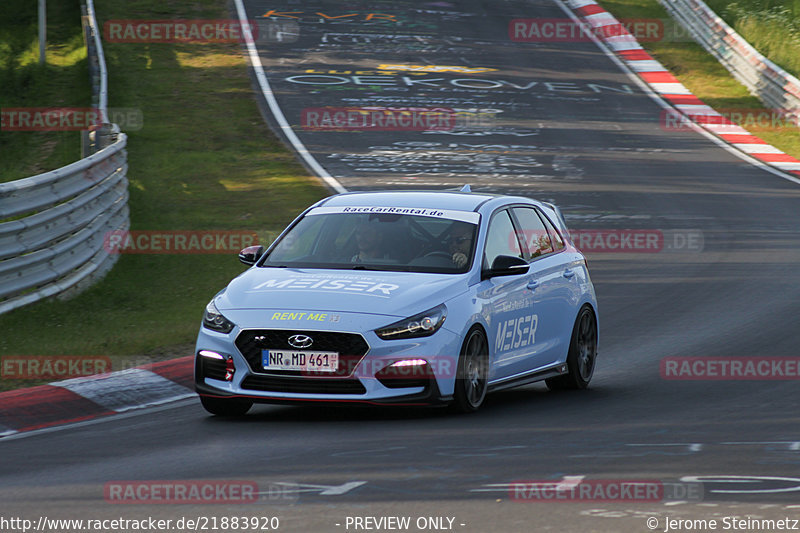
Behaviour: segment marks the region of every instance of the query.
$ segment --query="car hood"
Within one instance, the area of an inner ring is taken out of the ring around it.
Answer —
[[[467,274],[443,274],[310,269],[266,268],[255,267],[249,269],[233,280],[215,300],[215,304],[220,311],[255,309],[298,310],[352,312],[402,317],[408,316],[424,311],[467,291]]]

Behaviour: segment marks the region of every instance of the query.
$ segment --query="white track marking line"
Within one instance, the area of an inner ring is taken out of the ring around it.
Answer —
[[[250,61],[263,94],[281,130],[300,156],[313,171],[320,178],[332,189],[338,193],[348,192],[344,186],[327,172],[306,148],[292,129],[278,104],[265,73],[252,34],[242,0],[235,0],[237,12],[240,22]]]

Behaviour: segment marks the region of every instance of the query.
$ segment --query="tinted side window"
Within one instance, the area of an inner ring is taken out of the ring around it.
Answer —
[[[510,217],[507,211],[503,210],[495,215],[490,221],[487,236],[484,256],[486,261],[486,266],[490,267],[497,256],[502,255],[508,255],[522,258],[523,254],[513,225]]]
[[[565,246],[563,239],[558,231],[550,221],[545,214],[540,212],[540,215],[544,223],[547,228],[552,240],[555,251],[563,250]]]
[[[547,230],[541,219],[537,213],[533,208],[517,207],[513,209],[515,215],[520,223],[522,232],[530,255],[529,259],[533,259],[546,254],[554,252],[551,240]]]

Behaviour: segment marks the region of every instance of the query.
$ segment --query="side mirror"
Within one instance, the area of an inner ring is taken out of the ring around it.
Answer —
[[[264,251],[264,247],[260,245],[246,247],[238,253],[238,257],[241,263],[250,266],[254,265],[259,258],[263,255]]]
[[[498,255],[494,260],[489,270],[483,272],[483,278],[485,279],[497,276],[520,275],[528,272],[529,265],[525,259],[516,256],[502,255]]]

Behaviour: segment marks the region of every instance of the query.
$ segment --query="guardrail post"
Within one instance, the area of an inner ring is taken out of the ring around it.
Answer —
[[[89,133],[90,145],[93,149],[93,153],[113,144],[116,142],[120,133],[120,129],[117,124],[103,123],[100,128],[94,130]]]

